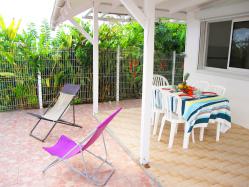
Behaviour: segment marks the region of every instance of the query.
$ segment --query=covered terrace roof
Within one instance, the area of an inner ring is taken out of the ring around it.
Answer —
[[[186,20],[186,14],[188,11],[202,9],[217,3],[221,1],[219,0],[179,0],[154,0],[156,4],[156,9],[155,13],[156,19],[164,17],[179,20]],[[56,0],[55,3],[51,18],[51,24],[52,28],[54,28],[63,22],[67,20],[68,17],[73,17],[79,14],[92,8],[92,0]],[[107,14],[130,15],[126,8],[122,4],[119,0],[98,0],[99,6],[99,12]],[[136,4],[142,11],[143,9],[143,0],[129,0]]]

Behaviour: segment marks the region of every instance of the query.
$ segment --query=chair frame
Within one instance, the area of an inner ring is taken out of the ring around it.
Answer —
[[[154,88],[152,89],[154,90],[165,87],[168,87],[169,86],[169,82],[168,81],[164,76],[156,74],[154,74],[153,77],[153,83],[152,83]],[[154,105],[153,107],[153,112],[152,121],[152,125],[154,125],[153,134],[154,135],[156,134],[159,120],[160,116],[160,114],[164,113],[164,111],[159,109],[155,109]]]
[[[114,174],[115,170],[111,162],[108,161],[108,155],[105,140],[103,133],[102,134],[102,139],[104,147],[105,154],[104,158],[95,154],[92,152],[86,149],[87,150],[82,151],[83,146],[81,145],[84,143],[94,134],[96,130],[94,130],[82,141],[79,143],[65,154],[62,158],[57,158],[53,161],[46,167],[44,168],[42,172],[45,174],[45,173],[48,169],[61,162],[65,163],[66,166],[73,171],[79,174],[84,177],[89,181],[94,183],[94,184],[98,186],[102,186],[106,184],[110,179],[113,174]],[[80,170],[76,168],[65,159],[70,153],[74,151],[77,147],[79,147],[81,151],[81,159],[83,163],[84,169],[85,170],[81,171]],[[94,170],[93,174],[89,176],[89,172],[87,168],[87,164],[84,156],[84,152],[87,153],[88,153],[98,160],[102,161]],[[100,180],[95,179],[94,175],[96,175],[100,170],[104,164],[107,164],[111,169],[108,173],[103,181],[98,181]]]
[[[210,85],[209,88],[208,92],[209,91],[215,92],[221,96],[224,96],[226,91],[226,88],[220,85]],[[220,138],[220,133],[221,123],[219,121],[215,121],[213,122],[217,125],[216,132],[216,142],[219,142]],[[200,141],[203,141],[204,139],[204,133],[205,129],[203,126],[200,131]]]
[[[162,92],[162,99],[165,106],[168,106],[163,110],[165,111],[163,116],[162,119],[158,137],[158,141],[160,141],[162,136],[163,131],[165,124],[166,121],[170,122],[171,127],[170,128],[170,133],[168,147],[170,150],[173,146],[174,140],[174,138],[177,133],[178,128],[178,124],[183,123],[185,124],[185,128],[186,127],[186,123],[182,116],[179,116],[179,111],[181,107],[181,102],[178,102],[176,115],[178,119],[176,120],[172,120],[173,113],[171,109],[172,107],[172,102],[170,101],[169,100],[170,97],[177,97],[178,100],[180,100],[179,96],[176,95],[167,91],[163,91],[165,92]],[[192,135],[192,142],[195,143],[194,130],[194,128],[191,133]]]
[[[160,90],[160,87],[153,86],[153,100],[152,98],[153,103],[152,106],[153,104],[152,108],[153,106],[153,111],[152,124],[154,125],[153,130],[153,135],[156,135],[157,132],[159,119],[161,114],[164,114],[166,109],[165,110],[165,106],[166,105],[162,104],[162,109],[160,109],[156,108],[156,103],[155,105],[156,99],[156,90]]]
[[[158,87],[165,87],[169,86],[169,82],[168,81],[164,76],[156,74],[154,74],[153,77],[153,86]]]
[[[44,168],[42,172],[44,173],[50,168],[61,162],[65,163],[66,167],[67,166],[73,171],[79,174],[84,177],[91,182],[96,185],[101,186],[105,185],[110,179],[113,174],[114,174],[115,170],[111,162],[108,161],[108,156],[106,144],[104,136],[104,129],[101,133],[103,143],[105,154],[104,158],[95,154],[87,149],[89,148],[83,149],[84,148],[84,144],[87,144],[90,139],[94,136],[98,129],[98,127],[97,127],[87,135],[82,141],[78,143],[72,148],[62,157],[58,157],[53,161],[46,167]],[[68,161],[70,158],[67,159],[67,156],[71,153],[78,148],[79,148],[84,168],[83,172],[76,168],[71,164]],[[93,174],[90,175],[88,170],[87,168],[87,164],[84,157],[84,153],[88,153],[98,160],[103,161],[94,169]],[[102,180],[101,181],[95,178],[95,176],[100,170],[104,164],[108,165],[111,169],[106,175],[106,177]],[[94,116],[95,119],[101,124],[98,119]],[[119,112],[121,109],[120,107]]]
[[[210,85],[209,87],[209,91],[215,92],[216,93],[221,96],[225,96],[224,95],[226,91],[226,88],[222,86],[218,85]]]
[[[29,135],[34,138],[42,142],[44,142],[48,137],[57,124],[58,123],[66,125],[75,127],[82,128],[82,126],[75,124],[75,108],[74,104],[72,104],[73,108],[73,122],[69,122],[61,119],[61,118],[68,109],[70,105],[69,103],[68,105],[59,117],[59,119],[55,121],[50,119],[45,118],[43,117],[49,110],[57,101],[58,98],[60,94],[59,92],[56,97],[49,105],[45,112],[41,115],[33,113],[27,113],[33,116],[38,118],[39,119],[32,129],[31,130]],[[53,123],[52,127],[50,128],[48,132],[45,136],[44,138],[40,138],[34,135],[33,132],[37,127],[42,120],[48,121]]]
[[[201,80],[203,81],[198,81],[194,83],[194,85],[196,88],[201,90],[202,91],[207,91],[209,88],[210,87],[210,83],[207,81]]]

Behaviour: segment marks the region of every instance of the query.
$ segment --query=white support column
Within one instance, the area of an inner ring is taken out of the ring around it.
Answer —
[[[42,88],[41,77],[41,73],[38,69],[38,73],[37,77],[38,81],[38,85],[37,90],[38,88],[38,94],[39,108],[42,109],[43,108],[42,93]]]
[[[176,51],[173,51],[172,64],[172,80],[171,85],[174,85],[175,83],[175,72],[176,58]]]
[[[120,74],[120,46],[118,46],[117,50],[116,65],[116,100],[118,103],[119,99],[119,88],[120,80],[119,82]]]
[[[144,12],[146,17],[144,31],[144,48],[143,67],[143,71],[142,94],[142,105],[141,124],[140,155],[140,163],[144,165],[149,163],[149,155],[150,139],[151,117],[152,109],[151,105],[152,89],[152,84],[154,60],[154,39],[155,17],[155,2],[151,0],[144,0]]]
[[[98,77],[99,69],[99,33],[98,28],[99,30],[98,21],[98,3],[95,1],[93,1],[93,114],[99,113],[98,112],[98,98],[99,92],[98,94],[99,80],[99,75]]]

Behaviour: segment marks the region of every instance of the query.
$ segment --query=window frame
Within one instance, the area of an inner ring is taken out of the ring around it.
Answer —
[[[240,73],[239,72],[249,73],[249,69],[239,68],[234,67],[230,67],[231,50],[232,45],[233,33],[234,23],[240,22],[247,21],[249,22],[249,15],[248,17],[238,18],[232,20],[231,29],[230,41],[229,44],[230,44],[229,47],[228,60],[227,65],[227,69],[230,69],[232,71]]]
[[[241,75],[249,75],[249,69],[245,69],[241,68],[230,67],[231,47],[233,45],[231,45],[233,33],[233,28],[234,22],[236,22],[249,21],[249,16],[242,16],[244,17],[240,17],[230,18],[232,17],[223,18],[219,19],[203,20],[205,27],[205,32],[203,38],[204,36],[203,43],[204,47],[202,53],[202,58],[200,59],[198,64],[199,70],[205,70],[218,72],[225,73],[229,73]],[[227,64],[227,68],[225,69],[213,67],[208,67],[207,64],[207,56],[208,48],[209,24],[211,23],[222,22],[224,21],[231,21],[231,27],[230,36],[229,47]],[[199,49],[199,54],[200,52],[201,43],[200,42]],[[200,40],[199,42],[202,40],[200,36]],[[200,27],[200,31],[201,33],[201,29]],[[200,54],[199,55],[200,58]]]

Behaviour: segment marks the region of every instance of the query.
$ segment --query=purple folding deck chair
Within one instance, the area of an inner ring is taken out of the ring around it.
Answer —
[[[58,141],[54,146],[50,147],[44,147],[44,151],[45,149],[50,155],[58,157],[42,171],[45,173],[47,169],[62,161],[65,163],[74,171],[85,177],[96,185],[105,185],[111,177],[113,174],[115,170],[111,163],[107,161],[107,151],[105,141],[103,134],[103,132],[112,119],[121,111],[121,108],[119,108],[108,117],[102,122],[91,132],[86,136],[84,140],[78,143],[75,142],[69,138],[64,135],[62,135]],[[96,158],[102,161],[100,165],[95,169],[92,175],[89,175],[88,171],[87,170],[86,163],[83,155],[85,152],[89,153]],[[105,158],[103,158],[87,150],[99,137],[101,135],[102,135],[105,152]],[[70,158],[75,156],[79,154],[80,153],[81,153],[84,166],[84,171],[81,171],[75,168],[67,162],[66,161]],[[95,176],[104,164],[106,164],[111,167],[110,173],[106,174],[106,178],[102,181],[97,180]]]

